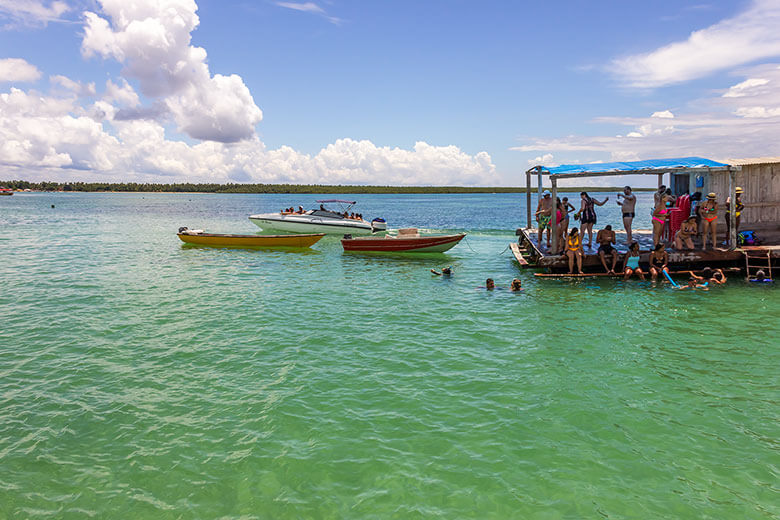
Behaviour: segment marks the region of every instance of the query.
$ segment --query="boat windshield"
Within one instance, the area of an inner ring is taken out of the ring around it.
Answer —
[[[313,216],[319,216],[331,218],[344,218],[343,214],[331,210],[325,209],[326,210],[316,209],[318,210],[313,210],[307,213]]]

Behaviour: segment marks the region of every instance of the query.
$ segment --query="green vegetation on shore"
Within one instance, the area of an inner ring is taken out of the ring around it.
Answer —
[[[179,183],[167,184],[145,183],[53,182],[34,182],[14,180],[10,181],[0,181],[0,185],[17,190],[29,189],[34,191],[119,192],[178,192],[201,193],[258,193],[303,194],[383,194],[464,193],[525,193],[526,187],[476,187],[454,186],[394,186],[348,185],[286,184],[251,184],[231,183],[227,184],[209,183]],[[617,187],[588,188],[568,187],[560,191],[573,192],[585,190],[592,191],[614,191]],[[634,191],[652,191],[652,189],[638,188]]]

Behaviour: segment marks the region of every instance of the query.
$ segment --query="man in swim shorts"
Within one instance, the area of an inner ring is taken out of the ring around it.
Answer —
[[[553,205],[550,190],[544,190],[543,195],[539,200],[536,213],[535,214],[538,224],[538,241],[540,248],[541,246],[543,231],[547,229],[547,237],[546,244],[548,249],[550,246],[550,223],[552,216]]]
[[[617,194],[617,204],[621,206],[622,210],[622,215],[624,226],[626,233],[626,243],[629,244],[633,241],[632,236],[632,222],[635,215],[636,196],[633,194],[630,186],[624,186],[623,194]],[[623,199],[622,203],[620,200],[621,196]]]
[[[596,239],[597,243],[599,243],[598,253],[602,264],[605,270],[609,274],[615,274],[615,268],[618,258],[618,251],[613,245],[616,240],[616,234],[612,229],[611,225],[607,225],[604,229],[598,231]],[[606,256],[611,254],[611,267],[607,267]]]

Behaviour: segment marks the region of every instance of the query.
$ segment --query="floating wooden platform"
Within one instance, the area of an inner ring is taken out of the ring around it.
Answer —
[[[751,254],[768,253],[773,264],[780,263],[780,245],[768,245],[766,246],[749,246],[732,250],[720,246],[713,249],[676,250],[668,248],[670,271],[684,271],[701,269],[705,267],[720,268],[738,267],[744,268],[746,250]],[[563,255],[553,255],[545,245],[546,232],[543,236],[543,244],[538,243],[538,229],[518,229],[516,233],[519,237],[518,243],[510,246],[511,250],[521,267],[546,269],[550,274],[568,272],[568,258]],[[592,249],[587,247],[587,235],[585,237],[583,250],[585,254],[582,263],[582,270],[591,276],[596,273],[606,275],[598,254],[598,245],[595,241],[596,231],[594,229]],[[640,245],[640,267],[649,268],[648,256],[652,248],[652,230],[633,230],[633,237]],[[623,256],[627,251],[626,236],[624,232],[616,230],[616,242],[615,247],[621,255],[616,266],[617,271],[622,269]],[[701,243],[695,240],[693,245],[700,247]]]
[[[590,278],[599,277],[620,278],[624,277],[624,272],[618,272],[614,274],[610,274],[605,272],[597,272],[578,274],[580,273],[540,273],[538,272],[533,275],[537,277],[548,278]],[[689,272],[692,272],[696,274],[701,274],[703,270],[685,270],[681,271],[669,271],[670,276],[688,276]],[[735,267],[723,269],[724,273],[742,271],[738,268]],[[645,277],[649,278],[650,274],[645,271]]]

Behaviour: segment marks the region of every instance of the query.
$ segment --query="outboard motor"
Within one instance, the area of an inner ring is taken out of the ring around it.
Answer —
[[[379,231],[386,231],[387,227],[385,219],[381,218],[376,218],[371,221],[371,229],[372,233]]]
[[[347,240],[351,240],[353,238],[351,234],[344,234],[343,239]]]

